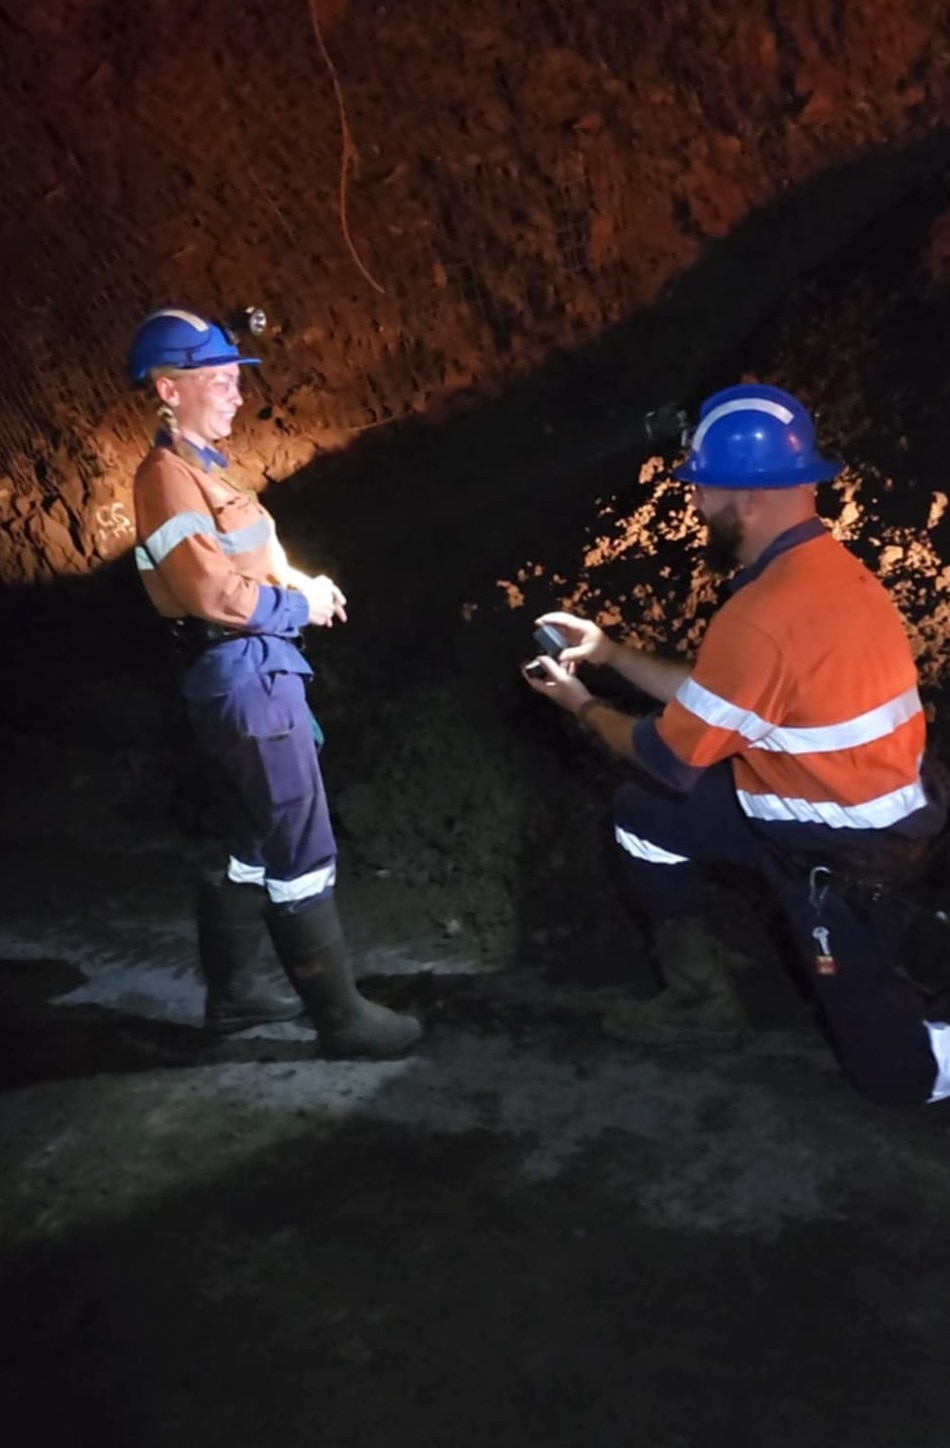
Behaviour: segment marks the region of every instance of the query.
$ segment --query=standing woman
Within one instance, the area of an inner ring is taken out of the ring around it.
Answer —
[[[206,1027],[221,1034],[300,1014],[299,1000],[269,988],[255,967],[263,920],[288,978],[316,1027],[322,1053],[334,1057],[393,1057],[406,1051],[422,1034],[417,1020],[364,999],[355,986],[335,902],[336,848],[303,683],[313,672],[297,646],[303,628],[346,621],[346,599],[328,576],[309,577],[290,567],[270,516],[256,496],[227,477],[227,459],[216,445],[229,436],[241,399],[240,368],[260,361],[243,355],[226,329],[185,309],[165,308],[150,315],[137,330],[129,354],[131,383],[153,389],[162,425],[134,480],[137,567],[150,601],[176,634],[187,662],[181,687],[200,748],[220,767],[228,784],[230,815],[229,858],[224,874],[204,877],[199,894],[199,958],[206,985]]]

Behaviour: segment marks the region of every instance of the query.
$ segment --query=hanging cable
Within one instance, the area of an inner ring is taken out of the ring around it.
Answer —
[[[342,234],[353,260],[363,276],[378,293],[385,295],[385,289],[373,277],[361,259],[349,231],[348,220],[348,193],[350,164],[356,153],[349,125],[342,86],[335,66],[327,49],[317,13],[318,0],[309,0],[309,9],[316,40],[322,56],[330,74],[338,106],[341,132],[341,163],[339,187],[339,208]]]

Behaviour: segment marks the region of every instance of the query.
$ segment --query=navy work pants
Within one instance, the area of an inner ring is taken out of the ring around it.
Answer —
[[[785,917],[832,1046],[846,1073],[862,1093],[881,1104],[909,1105],[929,1100],[938,1073],[921,1001],[910,982],[897,970],[903,933],[903,913],[892,899],[858,904],[836,891],[834,876],[813,876],[773,850],[740,810],[728,762],[708,770],[689,794],[675,794],[641,776],[619,787],[614,802],[615,830],[627,879],[640,906],[653,921],[703,913],[708,906],[704,867],[734,865],[759,872]]]
[[[230,692],[208,699],[187,701],[189,716],[199,745],[222,772],[228,790],[229,816],[230,879],[264,884],[273,903],[287,907],[332,889],[335,881],[336,847],[302,678],[294,673],[256,674],[236,682]]]

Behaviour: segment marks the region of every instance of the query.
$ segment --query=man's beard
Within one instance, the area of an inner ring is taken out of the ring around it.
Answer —
[[[735,504],[729,503],[706,521],[707,533],[704,556],[709,571],[716,576],[723,576],[732,572],[739,564],[739,549],[743,536],[743,529]]]

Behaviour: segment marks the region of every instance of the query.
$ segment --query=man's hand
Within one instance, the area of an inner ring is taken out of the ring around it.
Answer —
[[[669,702],[693,671],[691,665],[684,661],[661,658],[630,643],[619,643],[611,639],[593,622],[561,612],[552,612],[541,616],[536,622],[551,624],[560,629],[570,642],[559,656],[559,661],[572,670],[581,662],[609,667],[637,689],[662,703]]]
[[[294,581],[307,600],[310,612],[308,622],[311,626],[332,627],[335,618],[344,623],[347,619],[345,595],[326,574],[311,578],[297,572]]]
[[[584,702],[591,697],[590,693],[577,677],[549,656],[542,656],[538,661],[545,671],[547,679],[533,678],[525,672],[525,666],[522,667],[522,675],[535,693],[547,698],[569,713],[576,713]],[[568,617],[564,615],[547,615],[546,620],[554,621]]]
[[[551,624],[561,630],[568,639],[568,644],[559,657],[562,664],[575,664],[581,661],[599,665],[607,665],[612,662],[617,646],[594,622],[562,612],[550,612],[535,620],[537,624]]]
[[[522,666],[522,674],[535,693],[548,698],[564,710],[574,715],[585,729],[589,730],[614,754],[623,759],[634,760],[633,728],[637,718],[623,713],[605,701],[593,696],[573,673],[548,656],[543,656],[536,661],[545,673],[547,679],[533,678],[526,671],[527,665]],[[546,616],[554,621],[565,616]],[[586,703],[591,705],[590,710],[583,710]]]

